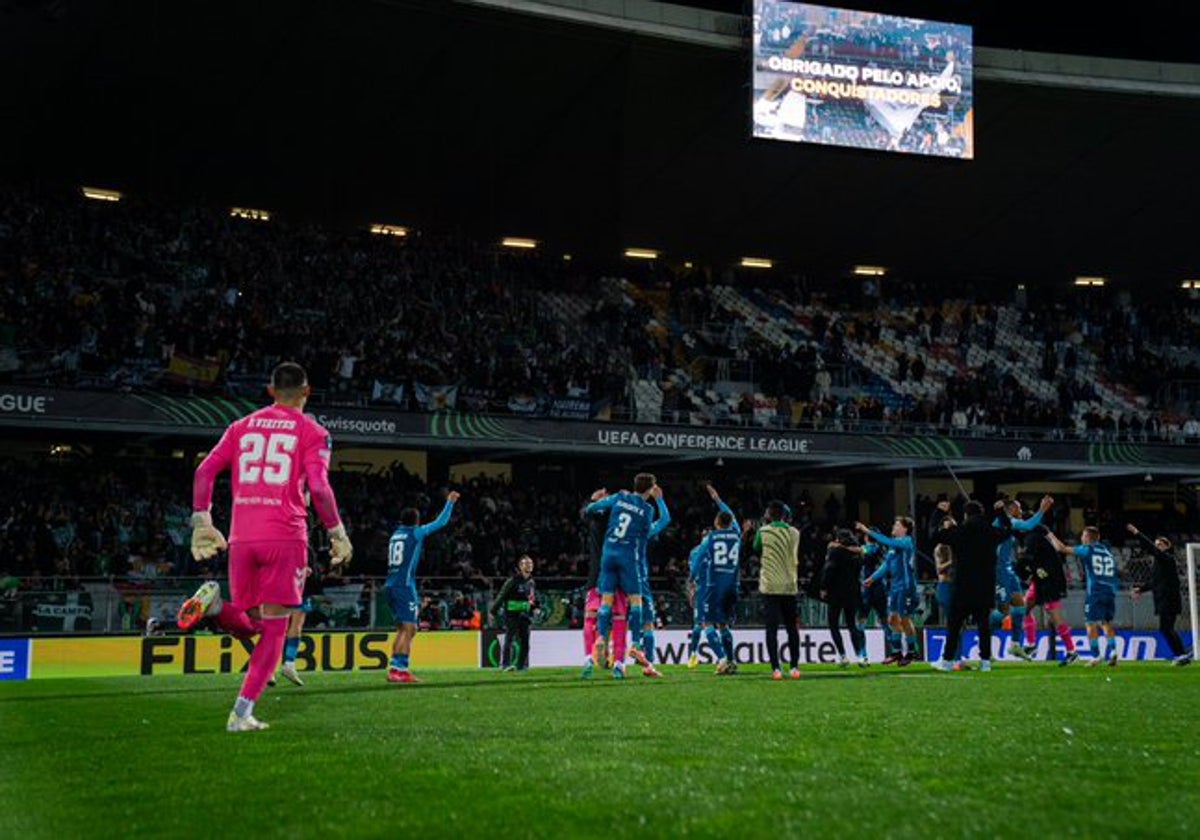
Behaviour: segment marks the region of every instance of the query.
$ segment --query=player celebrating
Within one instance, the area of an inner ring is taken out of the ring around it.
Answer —
[[[419,525],[420,513],[415,507],[401,510],[400,523],[391,536],[388,552],[388,575],[385,585],[389,606],[397,627],[387,679],[391,683],[416,683],[421,681],[410,672],[410,659],[412,642],[418,629],[420,599],[416,584],[416,575],[425,539],[443,528],[449,523],[454,507],[461,495],[455,491],[449,491],[442,510],[435,520],[425,525]]]
[[[891,537],[870,529],[861,522],[854,523],[857,530],[890,550],[878,569],[863,582],[864,589],[886,576],[890,579],[888,602],[889,624],[895,633],[904,637],[907,643],[907,653],[899,659],[897,664],[904,666],[920,658],[919,640],[912,619],[918,600],[915,564],[915,543],[912,535],[913,523],[910,518],[901,516],[894,519]]]
[[[1106,660],[1110,666],[1116,666],[1118,662],[1115,627],[1113,623],[1115,616],[1115,599],[1119,584],[1116,572],[1116,562],[1110,548],[1100,540],[1100,530],[1094,526],[1084,527],[1081,537],[1081,545],[1072,547],[1061,542],[1053,532],[1048,532],[1046,536],[1057,552],[1079,558],[1086,577],[1087,595],[1085,605],[1085,619],[1089,640],[1089,646],[1093,659],[1087,664],[1094,667]],[[1099,632],[1102,625],[1107,639],[1104,657],[1100,657]]]
[[[1067,581],[1063,559],[1047,539],[1050,529],[1042,525],[1029,534],[1028,554],[1032,559],[1033,576],[1025,598],[1027,610],[1024,618],[1025,652],[1031,656],[1036,648],[1037,623],[1032,613],[1034,606],[1039,606],[1049,615],[1051,623],[1066,649],[1066,655],[1060,662],[1060,666],[1069,666],[1079,659],[1070,629],[1064,618],[1062,602],[1067,593]]]
[[[1030,654],[1016,641],[1027,610],[1024,594],[1024,588],[1015,570],[1015,563],[1018,544],[1017,532],[1030,532],[1041,524],[1045,512],[1053,505],[1053,498],[1046,494],[1041,500],[1038,511],[1026,520],[1021,518],[1023,512],[1020,502],[1015,499],[1004,500],[1004,509],[1009,519],[1013,533],[996,548],[996,607],[991,616],[993,631],[999,639],[1001,652],[1005,649],[1005,632],[1002,628],[1004,616],[1009,614],[1014,639],[1008,647],[1009,654],[1026,660],[1030,660]],[[999,527],[999,519],[994,524]]]
[[[737,601],[739,581],[739,563],[742,532],[733,512],[720,498],[715,488],[709,484],[706,489],[719,511],[714,521],[714,530],[705,536],[698,548],[699,556],[698,571],[704,575],[703,583],[698,589],[699,620],[707,641],[718,658],[717,675],[734,674],[735,666],[732,633],[729,627]]]
[[[583,631],[585,662],[581,676],[585,679],[591,678],[596,664],[593,659],[593,653],[598,633],[598,613],[601,603],[598,582],[608,516],[607,512],[589,512],[585,504],[580,516],[586,524],[589,564]],[[614,599],[611,652],[616,662],[623,662],[626,654],[628,601],[624,591],[617,590]],[[596,501],[604,496],[601,490],[596,492],[590,501]],[[609,667],[607,663],[600,663],[601,667]]]
[[[699,660],[698,655],[699,645],[703,630],[700,617],[703,601],[706,596],[701,590],[706,573],[703,567],[702,541],[692,548],[689,555],[689,575],[687,583],[687,592],[693,615],[693,626],[689,636],[687,668],[692,669],[698,668]],[[701,535],[701,541],[708,533],[707,528]]]
[[[643,595],[639,572],[650,538],[670,522],[670,515],[653,474],[642,473],[635,476],[633,492],[623,491],[610,495],[599,489],[586,509],[588,513],[607,511],[609,516],[602,556],[598,588],[602,599],[597,618],[597,638],[593,647],[593,662],[606,662],[609,635],[612,631],[614,595],[619,590],[628,593],[629,605],[627,616],[634,649],[639,649],[643,627]],[[613,668],[613,677],[624,679],[624,662],[616,661]],[[659,518],[654,519],[655,506],[651,505],[649,499],[655,499]]]
[[[290,613],[300,603],[307,557],[307,530],[304,492],[307,487],[320,520],[329,531],[332,564],[346,563],[353,552],[328,481],[331,441],[326,431],[302,411],[311,391],[303,367],[286,361],[274,369],[268,390],[275,403],[234,422],[196,470],[193,484],[192,553],[197,560],[208,559],[228,546],[231,601],[222,603],[218,583],[209,580],[180,607],[177,626],[188,631],[206,616],[238,638],[259,637],[226,729],[235,732],[267,729],[267,724],[253,716],[255,703],[280,662]],[[229,543],[212,523],[210,512],[215,479],[230,466],[233,509]]]
[[[888,622],[887,600],[887,587],[880,579],[868,584],[866,582],[882,563],[883,553],[880,545],[867,539],[861,549],[862,566],[860,577],[863,584],[863,591],[858,613],[858,625],[864,644],[858,652],[860,664],[870,664],[865,645],[867,619],[873,614],[876,622],[884,634],[884,658],[881,664],[893,664],[901,658],[899,636],[893,631]]]

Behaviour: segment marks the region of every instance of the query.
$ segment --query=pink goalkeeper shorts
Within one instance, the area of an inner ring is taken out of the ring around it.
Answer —
[[[229,572],[231,599],[234,605],[245,610],[267,603],[298,607],[303,602],[303,590],[307,560],[307,544],[297,541],[234,542],[229,548]]]

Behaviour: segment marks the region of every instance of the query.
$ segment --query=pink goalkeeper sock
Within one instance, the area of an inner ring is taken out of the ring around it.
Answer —
[[[223,603],[221,611],[215,618],[216,623],[224,630],[237,638],[248,639],[262,633],[262,625],[260,621],[252,618],[243,610],[227,601]]]
[[[1058,625],[1056,629],[1059,636],[1069,653],[1073,653],[1077,650],[1074,641],[1071,635],[1069,626],[1066,623]]]
[[[624,663],[627,651],[627,636],[628,624],[625,616],[614,616],[612,632],[612,647],[614,662],[619,663]]]
[[[266,618],[262,620],[262,635],[251,656],[248,671],[238,696],[255,702],[261,694],[270,678],[274,673],[279,663],[285,642],[288,623],[288,616]]]
[[[597,635],[597,617],[584,617],[583,628],[583,640],[585,656],[591,657]]]
[[[1031,612],[1026,612],[1022,623],[1024,628],[1026,644],[1030,646],[1036,644],[1037,632],[1036,622]]]

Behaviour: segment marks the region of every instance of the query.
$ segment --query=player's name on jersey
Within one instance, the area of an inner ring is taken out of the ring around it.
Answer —
[[[597,442],[604,446],[678,450],[772,452],[781,452],[807,454],[812,446],[812,439],[792,436],[736,434],[712,434],[606,429],[597,429]]]

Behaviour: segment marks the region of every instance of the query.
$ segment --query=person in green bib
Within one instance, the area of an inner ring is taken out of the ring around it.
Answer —
[[[766,523],[757,532],[754,539],[754,548],[760,558],[759,592],[763,595],[766,644],[771,664],[773,680],[783,679],[777,634],[781,623],[786,633],[791,679],[799,679],[799,637],[796,621],[796,598],[798,591],[798,573],[800,532],[786,521],[791,510],[781,501],[771,501],[767,506],[765,514]]]
[[[532,615],[537,606],[535,586],[532,574],[534,565],[531,556],[523,555],[518,562],[517,573],[505,581],[490,610],[494,616],[504,615],[505,635],[502,651],[502,663],[505,671],[523,671],[529,669],[529,649],[531,634]],[[514,663],[514,644],[516,648]]]

